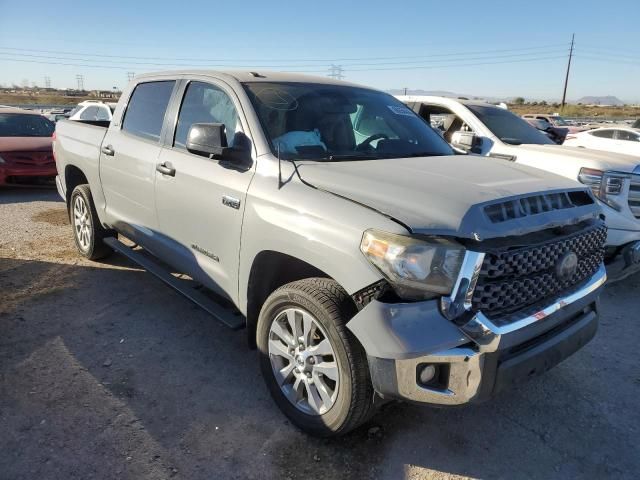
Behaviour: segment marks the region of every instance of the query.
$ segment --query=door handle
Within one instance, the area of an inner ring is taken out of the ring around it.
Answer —
[[[156,171],[160,172],[161,174],[171,176],[175,176],[176,171],[169,162],[164,162],[166,163],[158,164],[156,167]]]
[[[114,156],[115,152],[115,151],[112,146],[113,145],[105,145],[107,146],[102,146],[101,151],[104,154],[108,156]]]

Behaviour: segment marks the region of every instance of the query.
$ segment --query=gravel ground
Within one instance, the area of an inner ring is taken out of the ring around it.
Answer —
[[[63,206],[52,190],[0,190],[0,479],[81,479],[96,478],[165,479],[330,479],[575,478],[638,478],[640,467],[639,434],[640,369],[637,357],[632,357],[640,332],[638,321],[640,275],[607,288],[602,297],[601,327],[596,337],[588,346],[550,372],[485,404],[453,409],[437,409],[397,404],[388,405],[368,425],[339,440],[320,440],[307,437],[288,424],[272,402],[258,372],[257,354],[246,348],[245,332],[230,332],[159,281],[115,254],[102,264],[84,260],[77,256]]]

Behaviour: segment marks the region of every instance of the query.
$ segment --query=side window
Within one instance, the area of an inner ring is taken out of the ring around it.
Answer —
[[[233,146],[235,134],[241,131],[241,126],[236,109],[230,97],[222,90],[210,84],[199,82],[191,82],[188,86],[181,105],[174,138],[174,146],[185,149],[188,132],[193,123],[221,123],[225,125],[228,146]]]
[[[616,134],[615,138],[618,140],[629,141],[638,141],[638,135],[633,132],[628,131],[624,130],[616,130]]]
[[[92,121],[97,120],[97,113],[98,107],[94,106],[88,106],[80,115],[80,120],[88,120]]]
[[[159,141],[165,114],[175,82],[173,81],[161,81],[157,82],[142,83],[137,85],[129,101],[122,125],[123,130],[137,136],[155,141]]]
[[[592,132],[591,131],[591,135],[601,138],[612,139],[613,137],[614,131],[612,130],[600,130]]]
[[[110,120],[108,111],[106,107],[98,107],[97,113],[96,116],[96,120],[103,121],[108,121]]]

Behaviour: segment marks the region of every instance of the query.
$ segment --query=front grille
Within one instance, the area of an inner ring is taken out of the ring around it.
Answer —
[[[535,195],[526,197],[522,197],[491,204],[484,206],[484,212],[492,223],[501,223],[506,221],[549,212],[555,210],[569,209],[594,203],[592,198],[584,191],[579,190],[577,191],[566,191]]]
[[[537,303],[549,297],[555,296],[586,280],[596,272],[603,260],[607,228],[602,225],[597,225],[573,235],[541,244],[517,249],[488,252],[485,257],[473,296],[472,305],[475,310],[479,310],[489,316],[505,315]],[[578,259],[576,271],[568,278],[560,278],[555,270],[559,262],[569,252],[575,253]]]
[[[636,218],[640,218],[640,175],[632,175],[631,178],[628,203],[632,213]]]

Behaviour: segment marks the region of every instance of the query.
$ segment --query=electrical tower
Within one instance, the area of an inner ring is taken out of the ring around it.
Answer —
[[[341,65],[338,65],[332,64],[329,69],[329,73],[328,76],[339,80],[343,79],[345,76],[343,73],[344,71]]]
[[[76,74],[77,86],[79,91],[84,91],[84,79],[83,75],[78,74],[77,76]]]
[[[127,72],[127,76],[128,82],[131,82],[133,79],[135,75],[135,72]]]
[[[51,80],[49,76],[45,76],[44,78],[45,86],[46,89],[50,89],[51,87]]]

